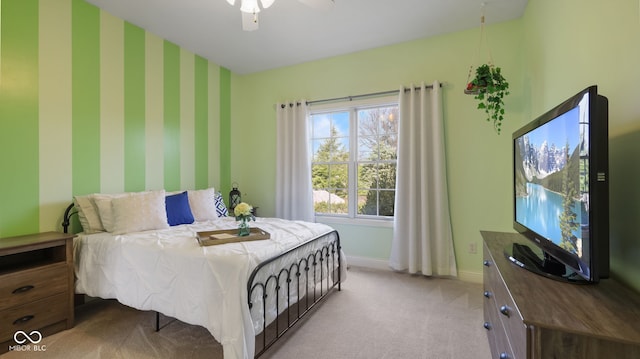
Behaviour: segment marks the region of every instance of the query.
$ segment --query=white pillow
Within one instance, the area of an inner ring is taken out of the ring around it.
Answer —
[[[95,204],[98,209],[98,213],[103,227],[107,232],[113,232],[115,225],[114,217],[112,207],[112,200],[115,198],[120,198],[133,195],[135,193],[120,193],[116,194],[93,194],[93,200]]]
[[[88,234],[104,231],[105,230],[100,219],[98,208],[94,200],[94,194],[79,196],[74,196],[74,204],[78,212],[78,217],[84,232]]]
[[[215,203],[216,190],[212,187],[207,189],[199,190],[188,190],[188,198],[192,213],[195,221],[204,221],[216,219],[218,218]]]
[[[118,234],[133,232],[168,228],[169,226],[167,218],[165,202],[165,190],[137,193],[127,196],[112,199],[111,204],[113,215],[114,224],[113,233]]]

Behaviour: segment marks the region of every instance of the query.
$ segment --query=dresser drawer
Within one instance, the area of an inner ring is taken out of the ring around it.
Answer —
[[[11,339],[17,330],[21,330],[29,333],[30,331],[37,330],[44,327],[67,319],[68,315],[69,298],[67,293],[61,293],[56,295],[1,311],[0,312],[0,343]]]
[[[527,337],[526,328],[522,318],[508,290],[492,256],[490,255],[485,243],[484,252],[484,268],[485,296],[490,305],[485,305],[485,311],[489,311],[489,316],[493,321],[492,325],[496,328],[500,326],[504,337],[501,338],[498,331],[494,334],[496,337],[495,341],[499,347],[499,351],[498,355],[503,353],[507,354],[507,358],[526,358]]]
[[[492,358],[506,358],[510,359],[521,358],[515,355],[502,321],[500,317],[501,315],[498,311],[492,292],[486,289],[484,295],[484,317],[485,321],[484,326],[487,332],[492,355]]]
[[[514,348],[514,354],[516,358],[526,358],[526,328],[522,318],[516,307],[516,306],[501,279],[494,277],[499,275],[495,269],[489,273],[493,277],[489,280],[496,284],[493,288],[493,298],[496,312],[508,337],[512,348]]]
[[[68,293],[69,288],[68,265],[62,262],[6,274],[0,276],[0,311],[29,302],[50,296],[57,293]]]

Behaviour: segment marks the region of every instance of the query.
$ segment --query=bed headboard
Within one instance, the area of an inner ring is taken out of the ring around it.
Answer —
[[[71,218],[73,215],[77,215],[78,213],[77,209],[75,209],[74,203],[71,203],[66,209],[64,213],[62,225],[64,233],[68,233]]]

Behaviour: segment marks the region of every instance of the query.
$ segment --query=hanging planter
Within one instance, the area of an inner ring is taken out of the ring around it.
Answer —
[[[493,123],[494,128],[499,135],[501,131],[501,127],[505,112],[504,107],[504,97],[509,94],[509,83],[502,75],[500,67],[495,67],[492,62],[490,49],[488,49],[489,57],[489,61],[479,66],[475,70],[475,78],[470,78],[473,72],[473,65],[470,66],[467,81],[467,85],[464,91],[465,94],[473,95],[475,99],[479,101],[477,107],[485,112],[487,116],[486,120]],[[480,44],[478,53],[482,47],[483,38],[487,42],[484,33],[484,2],[482,10],[480,32]]]
[[[504,107],[504,97],[509,94],[509,82],[502,76],[500,67],[495,67],[491,64],[483,64],[476,69],[476,76],[470,81],[469,81],[465,90],[465,94],[469,94],[474,95],[474,98],[479,101],[477,108],[483,110],[487,116],[486,120],[493,123],[494,128],[499,135],[501,131],[501,127],[505,112]]]

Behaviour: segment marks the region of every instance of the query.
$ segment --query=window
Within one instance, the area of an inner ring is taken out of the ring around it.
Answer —
[[[399,113],[397,99],[391,102],[387,101],[375,104],[357,105],[351,103],[341,106],[334,104],[331,108],[311,109],[310,118],[312,158],[312,182],[314,193],[315,215],[338,216],[352,218],[392,218],[394,214],[395,189],[397,156],[397,139]]]

